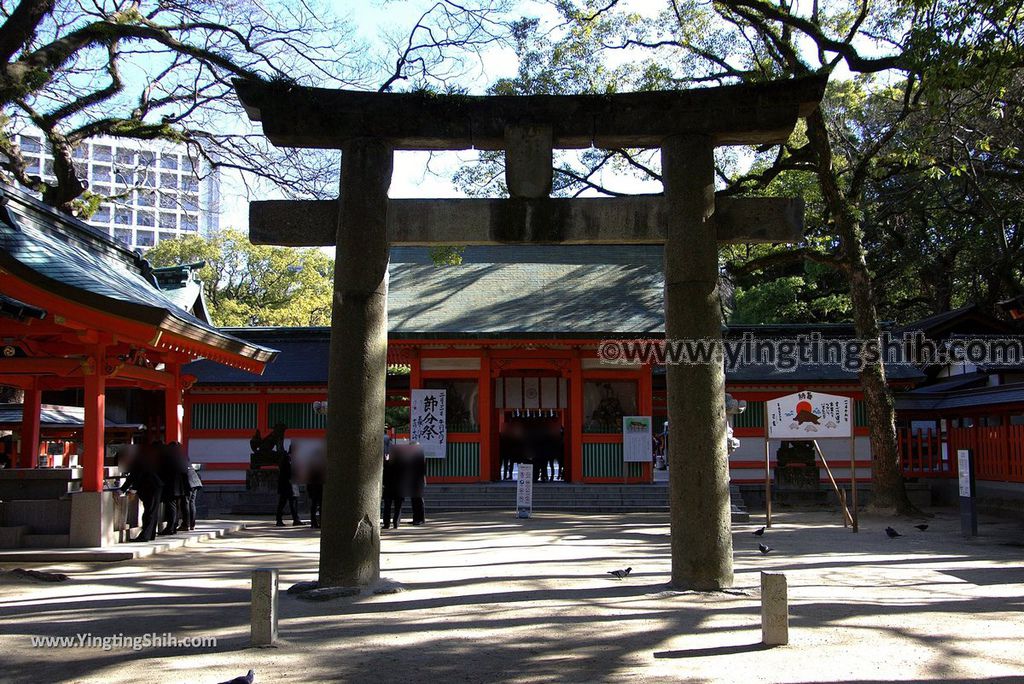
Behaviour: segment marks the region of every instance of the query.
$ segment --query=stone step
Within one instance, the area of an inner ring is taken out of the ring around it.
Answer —
[[[23,548],[66,548],[70,546],[69,534],[26,534],[23,538]]]
[[[30,531],[27,525],[0,526],[0,548],[5,549],[10,549],[21,548],[23,544],[25,535]]]

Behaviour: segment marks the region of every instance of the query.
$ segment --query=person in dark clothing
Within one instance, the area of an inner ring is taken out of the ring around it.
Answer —
[[[293,472],[292,449],[293,445],[289,445],[288,451],[282,451],[278,464],[278,499],[276,515],[277,519],[277,526],[284,526],[283,515],[285,505],[289,505],[293,526],[299,526],[304,524],[298,516],[298,497],[297,486],[293,482]]]
[[[159,517],[159,512],[164,485],[158,474],[158,462],[159,458],[156,446],[150,445],[143,448],[137,453],[132,462],[127,476],[121,488],[122,492],[134,491],[143,505],[142,529],[133,542],[146,542],[155,540]]]
[[[425,455],[421,446],[416,442],[392,445],[389,462],[390,472],[386,471],[390,486],[389,492],[391,496],[386,502],[385,516],[390,518],[393,527],[398,528],[405,497],[411,498],[413,510],[412,525],[421,525],[425,523],[425,514],[423,498],[426,470]]]
[[[425,510],[423,497],[425,488],[426,468],[426,460],[425,453],[421,445],[416,442],[410,442],[410,457],[409,490],[413,511],[412,525],[425,525]]]
[[[162,500],[165,506],[165,516],[164,525],[157,534],[163,535],[173,535],[177,533],[180,519],[185,507],[185,499],[188,489],[187,463],[181,445],[174,441],[161,448],[156,441],[153,446],[157,449],[160,456],[159,476],[163,483]]]
[[[323,449],[319,446],[313,452],[307,465],[306,487],[310,502],[310,520],[312,528],[321,528],[321,521],[322,503],[326,464]]]

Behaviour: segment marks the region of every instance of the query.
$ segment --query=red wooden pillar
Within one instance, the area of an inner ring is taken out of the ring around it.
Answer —
[[[166,372],[173,376],[164,391],[165,419],[165,434],[164,439],[165,443],[177,442],[182,443],[182,422],[179,407],[181,399],[180,382],[180,368],[178,364],[167,363],[165,367]]]
[[[87,492],[99,492],[103,490],[104,472],[104,457],[105,393],[104,358],[95,358],[92,372],[84,376],[84,420],[82,466],[83,470],[83,490]]]
[[[638,372],[638,414],[642,416],[650,416],[653,424],[653,389],[652,366],[648,365],[643,365]],[[649,460],[642,464],[642,472],[640,480],[644,482],[652,481],[653,477],[652,462]]]
[[[23,412],[20,435],[21,440],[20,447],[20,453],[17,465],[22,468],[35,468],[40,446],[40,429],[41,391],[33,381],[32,387],[24,390]]]
[[[479,400],[479,427],[480,439],[479,452],[480,456],[479,473],[479,481],[486,482],[491,480],[492,466],[492,420],[493,410],[490,353],[488,349],[483,349],[480,365],[478,394]]]
[[[571,481],[575,483],[583,482],[583,443],[582,439],[583,419],[583,394],[582,361],[578,350],[576,350],[571,360],[569,386],[569,408],[571,421],[570,444],[570,471]]]

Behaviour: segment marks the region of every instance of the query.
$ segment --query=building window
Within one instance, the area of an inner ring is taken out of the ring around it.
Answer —
[[[135,192],[136,198],[136,203],[138,206],[149,207],[153,207],[155,203],[155,197],[153,192],[143,190],[139,190]]]
[[[150,188],[156,188],[156,174],[151,171],[146,171],[144,170],[139,172],[138,177],[142,186]]]
[[[980,419],[980,425],[987,427],[997,427],[1002,425],[1002,417],[998,415],[988,415],[990,416],[985,416]]]
[[[112,194],[112,190],[110,186],[106,185],[93,185],[89,188],[94,194],[99,195],[103,197],[108,197]]]
[[[160,187],[167,189],[177,189],[177,174],[169,173],[160,173]]]
[[[160,155],[160,168],[165,169],[176,170],[179,166],[178,155],[174,154],[165,154]]]
[[[115,172],[115,183],[116,183],[122,186],[133,186],[133,175],[131,170],[121,169],[117,169]]]
[[[176,239],[178,236],[177,234],[168,232],[159,232],[159,241],[163,242],[164,241]]]
[[[193,176],[182,176],[181,186],[182,190],[193,193],[197,193],[199,189],[199,179]]]
[[[116,241],[121,243],[126,246],[131,246],[132,232],[130,229],[122,229],[118,228],[114,230],[114,237]]]
[[[429,389],[446,389],[446,423],[448,432],[479,432],[478,411],[478,382],[474,380],[452,380],[435,379],[424,381],[424,388]]]
[[[1018,414],[1016,415],[1011,415],[1009,418],[1009,424],[1015,426],[1024,425],[1024,414]]]
[[[145,168],[151,168],[155,166],[156,156],[154,152],[148,151],[139,151],[138,156],[138,166]]]
[[[27,158],[26,173],[38,174],[40,169],[40,160],[37,158]]]
[[[184,211],[195,212],[199,211],[198,201],[198,197],[194,195],[184,195],[182,203],[182,208]]]
[[[163,209],[176,209],[178,205],[176,197],[172,193],[161,192],[159,195],[159,206]]]
[[[94,165],[92,171],[93,182],[110,182],[112,178],[110,166],[100,165]]]
[[[155,220],[154,213],[150,211],[141,210],[136,213],[136,223],[138,226],[149,227],[155,226]]]
[[[622,433],[622,416],[637,415],[637,381],[602,381],[584,381],[583,386],[583,431],[590,433]]]
[[[88,144],[84,143],[73,148],[72,154],[74,159],[78,159],[85,160],[89,158],[89,153]]]
[[[42,148],[42,142],[40,138],[35,136],[25,136],[23,134],[20,138],[20,147],[22,152],[35,153],[41,152]]]
[[[107,145],[93,145],[93,157],[95,161],[104,162],[108,162],[112,161],[112,148]]]
[[[115,223],[123,225],[132,225],[132,210],[126,207],[117,207],[115,211]]]
[[[118,148],[116,155],[116,161],[119,166],[126,167],[134,167],[135,163],[135,151],[130,149],[122,148]]]
[[[111,209],[109,205],[101,205],[89,220],[93,222],[108,223],[110,222],[111,214]]]
[[[167,212],[160,212],[159,217],[159,227],[163,229],[177,229],[176,218],[176,214]]]
[[[257,422],[257,403],[226,402],[224,403],[196,403],[191,406],[191,430],[243,430],[250,431],[256,428]],[[307,405],[311,414],[311,405]]]
[[[183,214],[181,218],[181,230],[189,232],[198,232],[198,218],[196,215],[188,214]]]
[[[52,159],[45,159],[43,169],[44,176],[54,177],[54,163]]]
[[[136,245],[143,247],[150,247],[154,245],[154,233],[151,231],[138,230],[136,233]]]

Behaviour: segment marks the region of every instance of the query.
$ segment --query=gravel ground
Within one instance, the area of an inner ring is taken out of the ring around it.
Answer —
[[[978,540],[962,540],[955,511],[937,511],[925,533],[911,527],[915,522],[862,517],[859,535],[842,528],[838,515],[786,512],[762,539],[776,550],[765,557],[757,551],[756,523],[734,527],[736,587],[728,592],[709,594],[670,591],[667,518],[660,514],[591,515],[543,514],[522,522],[509,515],[471,513],[438,515],[426,525],[384,532],[382,576],[401,585],[403,592],[313,603],[282,593],[292,583],[315,578],[319,538],[310,528],[277,528],[263,522],[222,539],[132,562],[29,566],[69,574],[68,582],[42,583],[6,575],[0,577],[0,681],[219,682],[255,669],[257,682],[314,681],[386,682],[687,681],[798,682],[825,681],[1024,681],[1024,523],[984,519]],[[280,642],[274,649],[248,648],[249,572],[257,566],[281,569]],[[790,583],[791,645],[767,649],[760,645],[759,570],[785,571]],[[32,648],[32,636],[136,636],[152,633],[217,638],[214,648]],[[605,572],[629,566],[634,570],[621,582]],[[905,535],[890,541],[882,531],[890,522]]]

